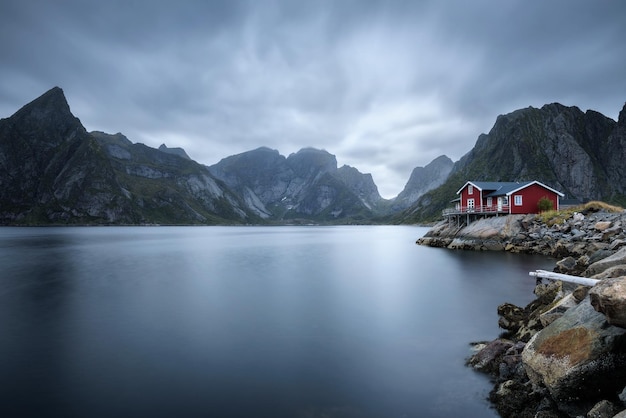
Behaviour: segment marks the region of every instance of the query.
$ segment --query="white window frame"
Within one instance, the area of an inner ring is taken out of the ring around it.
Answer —
[[[514,205],[517,206],[522,206],[523,204],[523,202],[522,195],[514,195]]]
[[[487,207],[491,207],[493,203],[492,201],[492,197],[487,197],[486,203]]]
[[[468,193],[469,195],[473,195],[473,185],[469,184],[471,185],[468,185]]]

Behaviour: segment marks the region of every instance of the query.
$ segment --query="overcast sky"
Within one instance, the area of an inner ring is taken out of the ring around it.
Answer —
[[[0,3],[0,117],[7,117],[55,85],[63,88],[71,109],[89,131],[122,132],[132,141],[154,146],[183,147],[192,158],[209,166],[228,156],[266,145],[287,155],[309,145],[336,154],[339,165],[347,164],[373,176],[382,196],[389,198],[401,192],[413,168],[444,154],[456,161],[473,147],[478,135],[491,129],[497,116],[525,107],[555,102],[598,111],[616,120],[626,100],[626,1],[616,0],[438,0],[434,1],[216,0],[185,1],[135,0],[5,0]]]

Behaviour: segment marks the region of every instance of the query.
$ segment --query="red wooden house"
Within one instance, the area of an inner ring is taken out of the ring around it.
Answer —
[[[551,200],[553,209],[559,210],[559,199],[565,195],[537,181],[519,182],[487,182],[469,181],[456,193],[460,197],[455,199],[456,205],[455,210],[447,210],[448,214],[474,213],[479,214],[524,214],[539,213],[539,199],[546,198]]]

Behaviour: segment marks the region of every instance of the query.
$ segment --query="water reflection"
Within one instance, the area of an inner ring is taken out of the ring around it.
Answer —
[[[0,229],[0,321],[2,332],[0,383],[8,392],[0,400],[0,410],[42,416],[343,416],[376,417],[385,416],[476,417],[495,416],[484,400],[489,383],[463,366],[470,340],[494,338],[498,333],[495,307],[504,301],[523,304],[532,297],[532,282],[526,274],[548,260],[486,253],[453,252],[414,245],[423,230],[409,227],[264,227],[187,228],[86,228]]]
[[[0,356],[3,360],[1,374],[11,380],[2,382],[3,391],[2,398],[11,400],[7,408],[10,413],[13,409],[20,412],[52,410],[62,413],[66,400],[57,399],[56,388],[62,383],[58,379],[63,373],[63,368],[67,361],[65,354],[68,341],[66,332],[67,322],[71,316],[68,311],[73,288],[74,267],[68,249],[72,244],[72,237],[48,233],[37,233],[27,230],[28,234],[2,234],[0,241],[0,328],[2,335],[0,346]]]

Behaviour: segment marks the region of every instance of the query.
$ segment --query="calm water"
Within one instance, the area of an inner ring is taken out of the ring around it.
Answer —
[[[489,380],[464,366],[470,342],[498,336],[496,305],[506,301],[523,305],[531,300],[534,283],[527,271],[554,265],[546,258],[494,253],[457,252],[414,245],[426,228],[391,226],[361,227],[102,227],[80,228],[0,228],[0,416],[129,417],[496,417],[484,399],[489,391]]]

